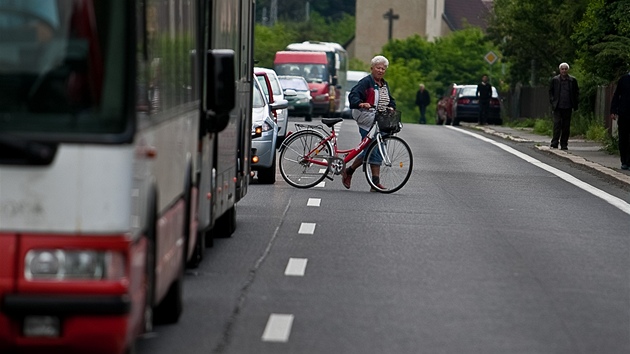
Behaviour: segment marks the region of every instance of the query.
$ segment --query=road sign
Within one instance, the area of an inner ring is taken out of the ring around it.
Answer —
[[[491,65],[495,63],[497,61],[498,57],[493,51],[489,51],[484,57],[485,60]]]

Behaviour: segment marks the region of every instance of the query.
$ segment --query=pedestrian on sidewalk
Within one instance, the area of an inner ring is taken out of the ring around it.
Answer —
[[[611,117],[613,120],[617,119],[619,142],[619,150],[621,162],[621,169],[628,170],[630,165],[630,73],[629,73],[622,76],[618,81],[611,103]]]
[[[420,116],[419,124],[426,124],[426,109],[430,102],[430,97],[429,92],[425,89],[425,85],[421,83],[419,86],[419,90],[417,91],[415,103],[419,108]]]
[[[475,95],[479,98],[479,112],[478,125],[487,125],[487,120],[490,100],[492,95],[492,86],[488,82],[488,76],[484,74],[482,77],[482,80],[480,84],[478,84]]]
[[[569,65],[564,62],[559,65],[560,74],[552,78],[549,89],[549,97],[553,112],[553,136],[551,142],[551,148],[558,148],[559,143],[562,150],[568,150],[568,141],[570,134],[570,126],[572,111],[578,109],[579,90],[578,83],[575,77],[568,74]]]

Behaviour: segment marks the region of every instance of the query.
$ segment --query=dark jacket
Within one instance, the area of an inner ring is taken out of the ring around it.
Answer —
[[[428,91],[426,88],[423,90],[418,90],[416,96],[415,104],[418,106],[428,106],[430,103],[430,96]]]
[[[489,101],[492,96],[492,86],[488,83],[485,84],[481,83],[477,85],[476,96],[479,97],[480,101]]]
[[[630,114],[630,74],[625,74],[620,78],[618,82],[612,98],[611,105],[611,114],[617,114],[626,115]]]
[[[552,108],[555,110],[558,106],[560,99],[560,89],[561,85],[560,80],[560,75],[557,75],[551,79],[549,90],[549,97]],[[575,77],[568,75],[570,82],[570,93],[571,105],[573,110],[577,110],[578,106],[579,96],[579,92],[578,83]]]
[[[349,105],[351,109],[358,109],[360,103],[369,103],[374,106],[378,103],[375,100],[375,90],[378,90],[378,86],[371,75],[369,75],[358,81],[358,82],[351,90],[349,94]],[[396,109],[396,104],[395,100],[391,95],[391,89],[386,81],[383,79],[384,86],[388,87],[389,97],[390,101],[388,106]]]

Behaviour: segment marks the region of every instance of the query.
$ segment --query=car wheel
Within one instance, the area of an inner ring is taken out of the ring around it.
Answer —
[[[258,182],[262,184],[274,184],[276,180],[276,157],[274,153],[274,156],[273,161],[271,167],[264,169],[262,169],[258,170]]]
[[[305,117],[305,121],[312,121],[312,116],[311,114],[307,114]]]

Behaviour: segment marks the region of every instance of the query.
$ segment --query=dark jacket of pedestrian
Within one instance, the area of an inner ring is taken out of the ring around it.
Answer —
[[[550,102],[553,110],[560,108],[578,110],[579,92],[578,83],[575,77],[567,74],[566,79],[562,79],[560,74],[553,77],[550,83],[549,92]],[[561,89],[564,84],[570,91],[564,100]],[[569,80],[566,83],[565,80]]]
[[[620,78],[618,82],[612,98],[611,105],[611,114],[617,114],[626,115],[630,114],[630,74],[625,74]]]
[[[424,89],[423,90],[419,90],[417,91],[415,103],[417,106],[424,107],[428,106],[430,103],[430,95],[428,91],[429,90]]]
[[[492,96],[492,86],[488,83],[481,83],[477,85],[476,95],[480,101],[489,101]]]

